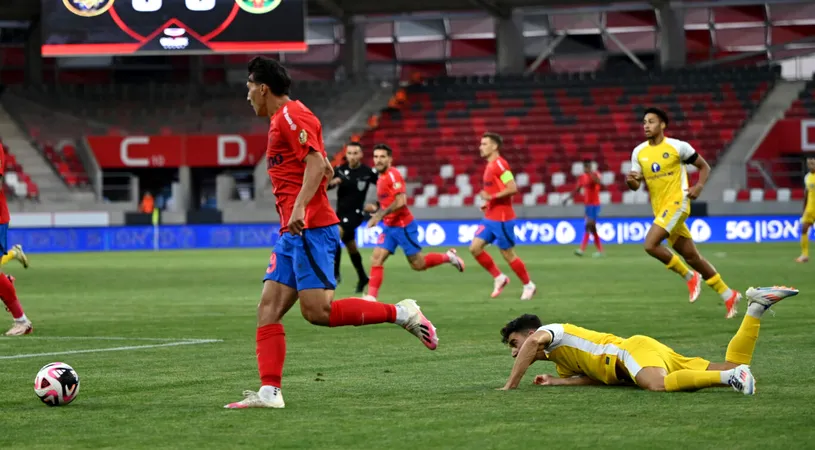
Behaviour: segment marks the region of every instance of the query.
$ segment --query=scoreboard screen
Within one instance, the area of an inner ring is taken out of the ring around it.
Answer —
[[[43,56],[140,55],[178,53],[185,54],[231,53],[302,52],[307,50],[305,39],[305,0],[42,0]]]

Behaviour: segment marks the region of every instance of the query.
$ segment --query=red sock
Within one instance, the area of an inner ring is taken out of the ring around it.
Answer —
[[[396,310],[395,305],[375,302],[364,300],[360,298],[346,298],[348,299],[334,300],[331,304],[331,310],[329,320],[329,327],[348,326],[357,326],[377,324],[386,322],[393,323],[396,318]]]
[[[381,286],[383,282],[384,274],[384,268],[381,266],[372,266],[369,279],[368,291],[368,295],[375,297],[378,297],[378,291]]]
[[[425,255],[424,259],[425,267],[430,268],[446,263],[450,261],[449,255],[442,253],[430,253]]]
[[[583,236],[580,248],[581,251],[585,251],[586,248],[588,244],[589,238],[590,237],[589,232],[585,231]]]
[[[476,261],[495,278],[501,274],[494,261],[488,253],[483,251],[475,257]]]
[[[509,264],[512,269],[524,284],[527,284],[531,281],[524,263],[521,259],[516,257],[513,261]]]
[[[602,243],[597,231],[594,231],[593,235],[594,237],[594,243],[598,251],[598,252],[602,252]]]
[[[13,284],[5,274],[0,273],[0,298],[11,313],[13,318],[17,319],[21,318],[24,314],[22,307],[17,297],[15,288]]]
[[[262,386],[270,385],[279,388],[281,387],[282,372],[286,354],[286,344],[284,328],[282,324],[277,323],[270,324],[257,328],[256,341],[256,350],[258,365]]]

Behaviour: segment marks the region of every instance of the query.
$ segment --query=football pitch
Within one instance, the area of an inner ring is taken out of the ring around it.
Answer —
[[[799,246],[793,244],[703,245],[699,247],[733,288],[743,291],[750,286],[784,284],[798,287],[802,294],[784,301],[764,316],[752,367],[757,380],[757,395],[750,397],[722,388],[690,393],[655,393],[620,387],[533,387],[533,374],[555,373],[552,363],[536,362],[516,392],[495,391],[505,383],[513,362],[507,348],[501,344],[499,330],[509,320],[525,312],[538,314],[545,323],[564,322],[624,336],[647,333],[683,354],[721,361],[747,307],[744,301],[736,319],[725,320],[721,299],[706,286],[696,304],[689,304],[685,283],[635,246],[608,246],[606,258],[574,257],[570,246],[518,247],[539,290],[533,302],[520,302],[521,284],[493,249],[489,250],[512,281],[499,299],[490,299],[492,278],[461,248],[468,269],[462,275],[447,265],[422,273],[411,272],[401,253],[387,261],[380,301],[392,302],[414,297],[439,330],[439,350],[430,352],[413,336],[393,324],[332,329],[308,325],[295,306],[285,319],[288,353],[282,382],[286,409],[224,410],[224,404],[242,399],[242,390],[259,388],[255,356],[255,314],[269,250],[31,255],[32,267],[26,271],[13,262],[5,268],[17,277],[17,290],[36,333],[18,338],[0,338],[0,448],[356,448],[471,449],[494,448],[811,448],[815,433],[814,326],[815,263],[795,265]],[[67,407],[51,408],[38,401],[32,389],[38,368],[55,360],[73,365],[81,378],[80,396]],[[353,296],[354,271],[343,253],[343,281],[336,297]],[[3,331],[12,323],[4,312]]]

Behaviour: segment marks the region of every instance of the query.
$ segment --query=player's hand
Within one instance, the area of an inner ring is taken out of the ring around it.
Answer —
[[[552,386],[558,383],[555,382],[556,378],[548,374],[542,374],[536,376],[533,381],[534,385],[548,386]]]
[[[372,228],[376,226],[381,221],[381,217],[377,214],[376,214],[371,217],[372,218],[368,221],[367,228]]]
[[[340,177],[336,177],[332,179],[331,180],[328,184],[330,187],[336,186],[342,183],[342,179]]]
[[[627,175],[626,181],[634,181],[638,182],[642,180],[642,176],[639,172],[635,171],[630,171]]]
[[[687,195],[690,199],[694,200],[698,198],[701,194],[703,189],[702,185],[697,184],[688,189]]]
[[[490,197],[492,196],[485,191],[483,189],[479,194],[479,195],[482,199],[486,201],[490,201],[492,197]]]
[[[364,211],[368,213],[375,213],[377,210],[378,209],[376,205],[374,204],[366,204],[364,207]]]
[[[304,220],[305,218],[305,207],[295,207],[289,220],[287,226],[289,232],[293,235],[300,235],[305,226]]]

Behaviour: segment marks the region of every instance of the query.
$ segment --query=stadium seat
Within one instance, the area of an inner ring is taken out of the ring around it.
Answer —
[[[789,202],[791,197],[791,193],[790,189],[786,188],[782,188],[777,191],[777,201],[784,202]]]
[[[723,201],[727,203],[732,203],[736,201],[737,191],[734,189],[725,189],[723,192]]]

